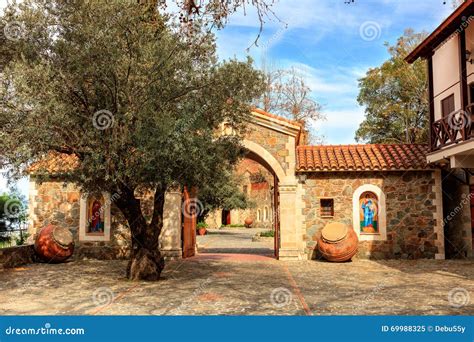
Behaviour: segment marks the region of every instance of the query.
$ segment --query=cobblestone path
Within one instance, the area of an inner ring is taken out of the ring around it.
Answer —
[[[63,264],[35,264],[16,269],[0,271],[0,315],[18,314],[115,315],[329,315],[374,314],[412,315],[422,314],[474,315],[474,261],[445,261],[431,260],[409,261],[379,261],[357,260],[347,263],[337,264],[315,261],[284,262],[262,255],[236,254],[216,254],[208,253],[183,261],[168,262],[160,282],[131,282],[123,277],[127,261],[75,261]]]

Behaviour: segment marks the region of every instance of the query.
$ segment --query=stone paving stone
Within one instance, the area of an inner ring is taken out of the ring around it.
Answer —
[[[399,260],[386,260],[382,261],[356,260],[348,263],[334,263],[310,261],[301,263],[291,262],[288,266],[304,297],[309,304],[313,315],[330,315],[334,314],[355,315],[474,315],[474,261],[450,260],[446,261],[434,260],[403,261]],[[450,293],[453,298],[449,301]]]
[[[348,263],[336,264],[315,261],[283,262],[269,258],[253,259],[248,257],[231,259],[224,256],[220,259],[201,255],[184,261],[168,262],[160,282],[131,282],[123,277],[127,261],[78,261],[62,264],[36,264],[0,273],[0,314],[41,315],[59,314],[74,315],[89,314],[112,315],[306,315],[304,303],[313,315],[391,314],[395,315],[428,314],[473,315],[474,311],[472,301],[474,297],[474,261],[447,261],[421,260],[415,263],[407,261],[377,261],[357,260]],[[465,289],[468,296],[460,307],[451,306],[448,297],[449,292],[457,288]]]
[[[239,253],[265,255],[273,255],[274,253],[273,238],[263,238],[259,241],[252,241],[252,239],[257,233],[269,231],[268,229],[256,228],[222,228],[220,229],[209,229],[207,235],[197,237],[198,250],[202,253]]]

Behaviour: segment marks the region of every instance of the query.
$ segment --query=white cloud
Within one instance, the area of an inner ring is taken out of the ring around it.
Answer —
[[[341,129],[350,127],[354,132],[364,120],[364,115],[365,115],[363,107],[359,107],[354,109],[340,110],[329,110],[324,112],[326,116],[326,120],[317,123],[316,126],[318,128],[333,129],[331,128]]]

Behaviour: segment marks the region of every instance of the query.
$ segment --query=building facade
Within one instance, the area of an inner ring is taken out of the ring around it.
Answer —
[[[446,246],[446,252],[449,257],[472,257],[474,222],[474,182],[472,170],[474,166],[474,39],[474,0],[466,0],[417,47],[407,56],[406,61],[412,63],[421,58],[426,60],[428,73],[430,113],[430,149],[426,157],[428,163],[441,170],[443,183],[443,230]]]
[[[472,126],[472,115],[474,108],[474,4],[473,0],[467,0],[461,5],[406,58],[407,62],[412,63],[421,57],[427,61],[430,105],[430,128],[431,138],[430,153],[426,156],[429,163],[448,163],[451,168],[474,168],[474,158],[470,157],[474,150],[474,144]]]
[[[248,122],[248,130],[242,138],[242,145],[247,149],[247,163],[244,170],[257,163],[266,170],[266,176],[273,176],[273,194],[272,207],[273,219],[272,224],[275,231],[275,254],[281,260],[300,260],[317,258],[317,240],[321,230],[329,221],[345,222],[355,230],[359,238],[359,257],[380,259],[397,258],[409,259],[424,258],[445,258],[445,237],[443,233],[443,212],[442,171],[426,162],[429,145],[386,145],[376,144],[333,146],[307,146],[302,144],[300,124],[259,110],[254,110]],[[83,194],[71,184],[65,184],[59,179],[39,184],[35,179],[36,172],[32,171],[30,197],[31,235],[50,222],[67,227],[74,233],[77,247],[76,256],[94,258],[127,258],[130,239],[128,229],[114,203],[114,194]],[[185,197],[179,189],[168,193],[165,202],[165,224],[160,240],[160,250],[169,258],[191,257],[195,242],[195,231],[188,226],[196,223],[192,208],[198,199]],[[465,233],[462,225],[454,225],[453,234],[465,239]],[[144,193],[140,200],[146,211],[147,197]],[[466,251],[472,252],[472,245],[465,244]],[[455,214],[453,220],[459,219]]]

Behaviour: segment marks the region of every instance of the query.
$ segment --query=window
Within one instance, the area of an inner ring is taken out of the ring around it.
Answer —
[[[321,216],[326,217],[333,217],[334,215],[334,199],[320,199],[320,212]]]
[[[261,220],[261,211],[259,208],[257,211],[257,222],[260,222]]]
[[[264,220],[265,222],[269,220],[269,212],[268,207],[265,207],[264,210]]]
[[[442,115],[443,117],[447,117],[448,116],[455,111],[455,105],[454,98],[454,94],[451,94],[451,95],[441,101],[441,105]]]

